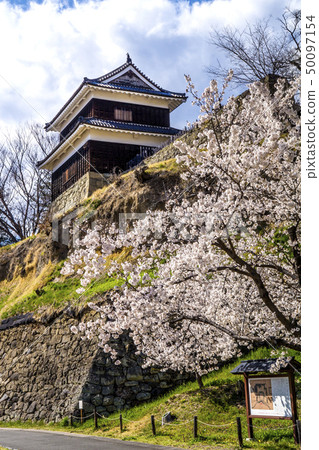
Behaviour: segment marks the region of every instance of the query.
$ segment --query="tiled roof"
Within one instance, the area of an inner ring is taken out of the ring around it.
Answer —
[[[92,79],[85,77],[84,78],[81,84],[78,88],[50,122],[45,124],[45,129],[47,129],[51,126],[64,110],[68,106],[81,90],[84,86],[89,85],[107,89],[114,89],[124,91],[134,92],[158,96],[176,98],[182,99],[182,101],[186,101],[187,97],[185,93],[178,93],[169,91],[162,88],[145,75],[132,61],[128,54],[127,56],[127,62],[116,69],[100,77]],[[112,80],[108,83],[104,83],[104,81],[120,73],[125,69],[131,67],[133,67],[142,77],[154,86],[158,90],[155,90],[150,87],[149,89],[137,86],[114,83]]]
[[[86,79],[85,82],[86,84],[107,88],[128,91],[146,93],[153,95],[163,96],[168,97],[173,97],[186,99],[186,94],[184,93],[177,93],[169,91],[162,89],[155,91],[157,90],[142,88],[142,87],[126,85],[122,84],[120,85],[115,83],[109,82],[110,83],[105,83],[95,80],[90,80]]]
[[[241,363],[234,369],[230,372],[233,374],[256,373],[261,372],[269,372],[274,363],[278,360],[275,358],[270,358],[268,359],[246,360],[241,361]],[[284,371],[291,370],[295,367],[298,371],[300,368],[300,363],[292,358],[288,358],[284,363],[281,363],[281,370],[279,371]]]
[[[157,87],[159,91],[163,91],[165,90],[155,83],[149,78],[133,63],[131,58],[130,57],[128,53],[127,55],[127,59],[126,63],[117,68],[110,72],[100,77],[93,79],[88,79],[86,78],[84,79],[92,82],[96,82],[100,83],[118,74],[124,70],[129,67],[133,67],[136,71],[150,83],[156,87]]]
[[[149,125],[139,124],[128,122],[122,122],[109,120],[105,120],[96,118],[79,118],[79,124],[86,124],[106,128],[133,131],[151,133],[169,135],[176,135],[180,130],[174,128]]]
[[[43,160],[37,162],[37,166],[40,166],[52,156],[58,149],[74,132],[80,125],[85,124],[93,126],[111,129],[115,130],[119,130],[134,131],[143,133],[160,134],[169,136],[173,136],[179,133],[181,131],[175,128],[169,127],[165,127],[149,125],[138,124],[129,122],[122,122],[109,120],[105,120],[96,118],[89,118],[79,117],[79,119],[71,130],[63,139]]]

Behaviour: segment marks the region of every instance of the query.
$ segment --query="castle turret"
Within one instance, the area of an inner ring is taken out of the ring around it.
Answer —
[[[105,181],[106,176],[116,170],[126,170],[132,163],[140,160],[150,155],[170,137],[178,133],[177,129],[170,127],[170,113],[182,103],[186,101],[186,94],[167,91],[159,86],[142,73],[127,53],[127,59],[126,63],[103,76],[93,79],[84,78],[83,82],[55,116],[44,128],[48,131],[56,131],[60,133],[60,142],[48,156],[38,163],[39,167],[52,171],[52,200],[56,200],[59,196],[73,186],[86,174],[89,183],[93,177],[95,182],[83,193],[83,197],[90,195],[95,188],[101,187]]]

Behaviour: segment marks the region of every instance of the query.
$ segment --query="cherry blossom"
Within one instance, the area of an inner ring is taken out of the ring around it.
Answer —
[[[118,355],[111,342],[125,331],[129,333],[139,353],[144,355],[146,364],[195,373],[199,376],[217,367],[221,361],[227,360],[256,344],[266,344],[275,348],[282,347],[300,349],[300,116],[294,99],[299,88],[299,79],[288,84],[280,78],[272,95],[266,83],[256,82],[240,97],[232,97],[222,107],[223,95],[231,74],[220,92],[216,82],[212,81],[202,95],[198,95],[188,76],[188,87],[201,111],[202,130],[191,146],[180,140],[175,145],[180,150],[176,160],[183,168],[182,177],[197,194],[188,197],[182,189],[174,192],[163,211],[148,211],[127,230],[105,225],[90,231],[79,241],[63,270],[64,274],[80,273],[83,290],[94,279],[107,275],[121,280],[118,287],[106,295],[104,304],[89,304],[99,315],[98,319],[79,326],[75,331],[90,337],[96,333],[99,338],[99,345],[119,363]],[[131,248],[131,262],[105,264],[106,258],[123,247]]]

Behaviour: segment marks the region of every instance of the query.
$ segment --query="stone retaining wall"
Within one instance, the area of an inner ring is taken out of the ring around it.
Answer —
[[[95,341],[82,340],[79,335],[74,335],[70,330],[71,326],[78,323],[78,319],[62,315],[50,325],[44,325],[36,322],[25,324],[0,331],[0,420],[35,420],[56,421],[71,414],[79,415],[78,406],[79,399],[83,400],[85,414],[92,412],[95,405],[100,414],[107,415],[115,411],[130,407],[161,394],[174,385],[182,382],[184,377],[180,374],[162,372],[155,368],[141,369],[141,359],[135,355],[134,347],[128,338],[124,337],[117,343],[122,364],[117,366],[97,345]],[[90,317],[90,313],[83,318],[87,321]]]
[[[74,208],[78,207],[82,202],[93,194],[97,190],[108,184],[107,177],[105,177],[101,174],[94,172],[87,172],[73,185],[55,199],[52,203],[51,209],[52,213],[52,219],[55,220],[60,218],[64,216],[68,212]]]

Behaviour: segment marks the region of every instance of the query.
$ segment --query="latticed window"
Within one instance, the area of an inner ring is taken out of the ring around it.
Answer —
[[[130,123],[133,119],[132,110],[126,109],[128,108],[120,107],[121,108],[116,107],[114,110],[114,118],[115,120],[124,121],[130,121]]]
[[[74,161],[69,168],[66,169],[64,173],[63,171],[62,178],[62,183],[64,184],[66,183],[76,175],[77,161]]]
[[[143,105],[128,104],[119,102],[109,101],[98,99],[92,99],[60,133],[60,140],[67,136],[74,129],[78,122],[79,117],[90,118],[92,117],[104,120],[111,120],[129,122],[133,122],[139,124],[155,125],[160,126],[169,127],[169,109],[152,107]]]
[[[52,173],[52,200],[56,199],[56,198],[71,186],[81,177],[90,170],[90,160],[89,149],[88,145],[85,145],[73,155],[60,167]]]

